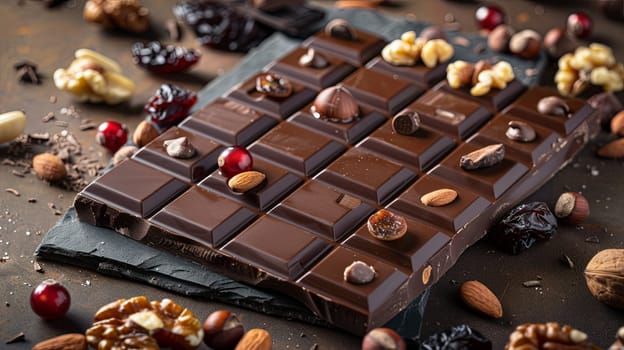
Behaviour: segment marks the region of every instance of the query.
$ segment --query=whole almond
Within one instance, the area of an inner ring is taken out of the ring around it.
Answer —
[[[50,153],[43,153],[36,155],[33,159],[33,169],[39,176],[45,180],[50,181],[54,181],[59,180],[65,177],[67,173],[64,162],[60,158]]]
[[[610,125],[612,133],[617,135],[620,136],[624,136],[624,110],[616,114],[611,121]]]
[[[238,174],[234,176],[228,180],[228,186],[232,191],[240,193],[244,193],[256,187],[261,184],[265,180],[266,176],[264,173],[257,171],[246,171]]]
[[[430,192],[422,196],[420,200],[424,205],[429,206],[435,207],[444,206],[451,203],[456,199],[458,195],[456,191],[452,189],[445,188]]]
[[[159,136],[159,132],[157,128],[153,124],[146,120],[140,122],[134,132],[133,137],[133,142],[138,146],[136,147],[141,147],[145,145],[150,142],[158,136]]]
[[[235,350],[270,350],[272,346],[272,339],[270,334],[266,330],[260,329],[251,329],[245,333],[236,346]]]
[[[475,310],[491,317],[496,318],[501,318],[503,314],[502,305],[496,296],[489,288],[479,281],[473,280],[471,281],[467,281],[462,284],[459,291],[461,299],[466,305]]]
[[[605,145],[599,148],[597,151],[598,156],[606,158],[624,158],[624,138],[620,138]]]
[[[72,333],[55,337],[41,342],[35,345],[31,350],[83,350],[87,349],[87,343],[84,334]]]

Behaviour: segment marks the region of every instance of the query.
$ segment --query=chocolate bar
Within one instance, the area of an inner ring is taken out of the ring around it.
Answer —
[[[337,22],[334,28],[317,34],[251,78],[232,88],[225,96],[204,107],[93,182],[76,196],[75,205],[79,218],[85,222],[109,228],[144,243],[175,254],[250,285],[282,293],[296,299],[329,324],[360,335],[391,320],[434,283],[456,262],[464,250],[481,238],[497,219],[564,167],[599,129],[599,114],[582,100],[563,98],[569,109],[568,115],[544,115],[536,106],[543,97],[558,96],[555,90],[539,87],[527,88],[515,79],[502,90],[493,89],[483,97],[471,96],[468,88],[452,89],[437,68],[389,66],[379,55],[384,39]],[[247,145],[254,159],[253,169],[266,175],[262,184],[242,194],[231,190],[226,179],[217,169],[216,155],[222,148],[236,144]],[[383,208],[405,218],[406,232],[396,240],[383,240],[371,235],[368,218]],[[258,93],[255,79],[267,73],[280,75],[291,82],[289,96]],[[164,150],[163,141],[186,135],[197,151],[190,159],[171,158]],[[345,277],[345,269],[356,261],[374,269],[373,280],[358,284]],[[423,196],[439,189],[451,189],[459,195],[450,203],[438,207],[424,203]],[[330,109],[319,95],[341,98],[341,102]],[[411,126],[401,128],[392,121],[404,113]],[[505,152],[484,154],[487,148]],[[473,166],[466,168],[466,156]],[[316,67],[308,65],[317,58]]]

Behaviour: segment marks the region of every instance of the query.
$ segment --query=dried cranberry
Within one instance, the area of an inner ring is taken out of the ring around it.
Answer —
[[[196,94],[180,87],[170,84],[162,84],[156,93],[149,100],[144,109],[148,114],[151,120],[161,128],[165,128],[179,123],[188,113],[192,106],[196,103],[197,99]]]
[[[151,71],[158,73],[172,73],[184,71],[196,63],[197,63],[201,55],[199,51],[194,49],[188,49],[181,47],[170,45],[164,45],[157,41],[154,41],[147,44],[140,42],[134,44],[131,49],[134,62],[139,65]]]
[[[272,33],[272,30],[249,17],[236,12],[234,8],[218,1],[210,0],[191,0],[180,2],[174,6],[174,14],[185,22],[192,28],[201,44],[212,48],[230,51],[246,52],[257,45]]]
[[[517,254],[529,248],[538,240],[551,238],[557,230],[557,220],[546,204],[542,202],[530,202],[532,203],[521,204],[513,209],[497,224],[492,229],[489,234],[490,239],[494,241],[499,248],[512,254]]]
[[[502,8],[492,4],[487,4],[479,7],[475,12],[475,18],[480,28],[487,30],[492,30],[498,25],[506,23],[506,17],[505,13]]]
[[[116,152],[127,142],[128,134],[128,130],[126,126],[118,122],[114,121],[108,121],[100,124],[97,131],[96,136],[96,142],[101,145],[108,149],[112,153]]]
[[[483,336],[481,333],[471,328],[470,326],[464,324],[455,326],[449,329],[432,335],[421,343],[420,350],[461,350],[465,349],[478,350],[491,350],[492,346],[491,341]]]
[[[253,170],[253,159],[251,154],[245,147],[239,146],[232,146],[223,150],[217,158],[220,173],[228,179],[242,172]]]

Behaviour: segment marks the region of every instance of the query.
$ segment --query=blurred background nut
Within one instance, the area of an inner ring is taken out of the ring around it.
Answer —
[[[133,134],[133,141],[137,147],[141,147],[147,144],[157,137],[160,134],[158,130],[153,124],[146,120],[144,120],[138,124]]]
[[[420,57],[422,61],[428,68],[432,68],[436,66],[441,63],[448,61],[454,54],[454,50],[452,46],[443,39],[434,39],[426,42],[422,48]]]
[[[480,60],[474,64],[474,68],[471,81],[473,86],[474,85],[478,83],[478,77],[481,72],[487,70],[491,69],[491,67],[490,63],[486,60]]]
[[[447,66],[447,80],[450,87],[457,89],[463,86],[471,83],[474,70],[474,65],[468,62],[460,60],[456,60]]]
[[[417,39],[415,32],[409,31],[402,34],[400,40],[393,40],[390,44],[386,45],[382,51],[382,56],[386,62],[395,65],[403,65],[410,66],[416,64],[420,56],[421,50],[425,42],[421,39]]]
[[[509,44],[509,50],[514,54],[518,56],[523,58],[530,59],[535,57],[539,55],[541,48],[542,37],[534,30],[527,29],[516,33],[511,37]]]
[[[505,350],[519,350],[534,349],[538,350],[547,349],[573,349],[577,350],[590,349],[597,349],[587,341],[587,334],[568,325],[561,326],[557,323],[553,322],[542,324],[524,324],[517,327],[510,335]]]
[[[573,52],[575,49],[581,45],[581,42],[568,36],[563,28],[559,27],[558,28],[554,28],[548,31],[544,37],[543,44],[546,51],[549,56],[554,59],[558,59],[565,54]]]
[[[128,146],[124,146],[122,147],[114,154],[113,161],[114,166],[116,166],[126,159],[131,158],[138,150],[137,146],[129,145]]]
[[[624,309],[624,249],[606,249],[597,253],[588,263],[584,272],[587,286],[592,295],[601,302],[615,308]]]
[[[83,16],[87,21],[99,24],[107,29],[116,28],[136,33],[142,33],[147,31],[149,27],[148,9],[142,6],[138,0],[88,0],[85,4]]]
[[[494,28],[488,35],[487,42],[490,49],[494,51],[501,52],[507,52],[509,49],[509,45],[511,38],[515,33],[514,29],[508,25],[502,24]]]
[[[58,157],[50,153],[44,153],[36,155],[33,159],[33,169],[39,176],[45,180],[50,181],[55,181],[64,178],[67,174],[66,170],[65,165],[62,160]]]

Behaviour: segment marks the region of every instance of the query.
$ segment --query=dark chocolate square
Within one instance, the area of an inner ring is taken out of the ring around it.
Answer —
[[[348,123],[341,123],[318,119],[313,116],[310,110],[311,104],[309,104],[291,117],[289,121],[293,122],[324,134],[343,143],[354,144],[371,132],[378,126],[388,119],[379,112],[364,106],[360,106],[360,113],[357,119]]]
[[[387,203],[391,198],[401,190],[409,185],[410,182],[415,179],[416,173],[400,164],[380,156],[376,155],[358,147],[351,149],[341,156],[318,175],[316,179],[323,181],[346,191],[380,205]]]
[[[466,86],[455,89],[451,87],[445,79],[436,86],[435,89],[440,89],[476,102],[484,106],[493,112],[499,112],[508,105],[521,94],[523,93],[526,88],[518,79],[513,79],[503,90],[493,88],[486,94],[482,96],[473,96],[470,92],[471,87]]]
[[[414,84],[400,78],[364,68],[361,68],[344,80],[343,84],[353,95],[359,104],[363,104],[384,113],[392,115],[397,113],[404,107],[410,103],[426,90],[423,86]]]
[[[321,134],[304,128],[290,122],[283,122],[268,132],[252,145],[249,150],[290,169],[301,175],[311,176],[346,150],[345,146]]]
[[[227,184],[227,179],[220,174],[219,170],[215,171],[200,183],[199,186],[219,193],[238,202],[261,211],[266,211],[304,181],[301,178],[285,169],[268,161],[257,155],[253,154],[253,169],[264,173],[266,176],[264,183],[253,189],[242,194],[236,193],[230,190]]]
[[[226,145],[247,145],[263,134],[278,122],[272,117],[236,102],[220,98],[202,108],[190,117],[185,119],[178,127],[206,135]]]
[[[265,271],[270,272],[286,280],[295,280],[305,272],[331,248],[330,242],[323,239],[313,233],[271,216],[263,216],[225,245],[222,250]]]
[[[510,139],[505,135],[510,121],[517,121],[521,120],[510,115],[502,114],[498,115],[476,133],[468,142],[478,145],[485,146],[495,143],[502,143],[505,147],[506,154],[513,159],[521,162],[529,167],[537,166],[540,162],[549,161],[543,157],[557,141],[560,135],[550,129],[540,126],[533,122],[527,121],[528,124],[535,130],[536,136],[535,140],[528,142],[515,141]]]
[[[256,214],[247,208],[235,202],[207,190],[194,186],[164,207],[148,220],[150,222],[177,235],[209,247],[216,247],[237,233],[249,223],[256,218]]]
[[[456,232],[489,206],[490,202],[471,190],[471,188],[459,186],[455,182],[431,175],[419,179],[390,204],[388,208],[425,221],[449,231]],[[424,205],[421,201],[421,196],[440,189],[450,189],[454,190],[458,193],[458,197],[452,202],[444,206],[433,207]]]
[[[376,35],[359,29],[355,29],[356,39],[350,40],[333,37],[322,31],[307,39],[301,46],[314,48],[317,50],[343,59],[350,64],[357,66],[362,66],[379,53],[386,43],[384,39]]]
[[[420,115],[422,124],[454,136],[462,140],[467,138],[482,125],[492,116],[491,112],[480,104],[446,92],[439,90],[429,90],[406,108],[406,110],[415,111]]]
[[[132,158],[171,174],[185,181],[192,182],[199,182],[217,168],[217,160],[218,156],[223,149],[222,145],[210,139],[186,130],[180,129],[176,127],[171,127],[151,142],[137,152]],[[177,158],[167,155],[166,148],[162,145],[164,141],[173,139],[186,136],[196,150],[195,155],[190,158]]]
[[[440,64],[432,68],[426,66],[420,62],[410,66],[404,65],[397,66],[387,62],[381,56],[377,56],[369,62],[366,66],[368,69],[399,77],[404,80],[417,84],[429,87],[432,87],[446,77],[446,68],[449,62]]]
[[[299,60],[301,56],[307,53],[308,48],[298,47],[289,53],[265,68],[266,71],[278,73],[296,82],[307,86],[316,90],[320,90],[334,85],[356,69],[355,67],[341,59],[327,54],[317,53],[324,57],[328,62],[328,66],[323,68],[306,67],[299,64]]]
[[[174,177],[131,159],[129,159],[116,166],[93,182],[82,191],[81,195],[93,198],[118,209],[125,210],[137,216],[146,218],[166,204],[187,188],[186,184]]]
[[[493,166],[472,170],[465,170],[460,167],[460,158],[463,156],[482,147],[469,143],[465,143],[448,155],[441,164],[430,172],[451,182],[473,190],[492,201],[498,198],[529,170],[526,166],[513,160],[509,156],[505,156],[502,162]]]
[[[226,94],[226,98],[234,100],[277,118],[285,119],[306,104],[312,101],[316,94],[315,91],[302,85],[292,82],[292,93],[287,97],[283,98],[268,96],[262,93],[256,91],[256,79],[261,73],[252,77],[246,81],[236,86]]]
[[[353,230],[374,211],[373,207],[360,199],[326,184],[311,179],[285,199],[271,211],[271,214],[298,225],[311,230],[333,241],[338,241]]]
[[[397,133],[393,130],[391,120],[387,122],[362,141],[358,146],[387,157],[397,162],[420,171],[425,171],[432,166],[456,146],[455,141],[450,137],[430,128],[422,126],[412,135],[402,135]]]
[[[508,108],[502,112],[508,114],[516,118],[520,118],[529,122],[552,129],[563,135],[568,135],[584,121],[587,120],[588,116],[596,111],[590,105],[579,99],[573,98],[563,98],[570,108],[571,112],[569,116],[559,116],[543,115],[537,111],[537,104],[543,97],[554,96],[561,97],[558,92],[550,88],[544,87],[532,87],[523,94]]]
[[[444,247],[450,240],[452,235],[431,226],[422,221],[410,218],[406,218],[407,226],[407,233],[402,237],[396,240],[388,241],[381,240],[371,235],[366,224],[364,224],[353,234],[344,241],[343,245],[372,255],[384,260],[384,262],[389,263],[402,269],[409,275],[423,268],[431,257],[438,251]]]
[[[318,263],[306,274],[299,281],[303,287],[328,298],[335,299],[353,309],[374,314],[378,309],[394,306],[393,300],[400,300],[403,293],[407,293],[406,288],[401,288],[407,281],[407,275],[393,266],[366,254],[343,247],[337,247]],[[344,269],[356,261],[361,261],[373,267],[376,273],[375,277],[369,284],[353,284],[344,280]]]

